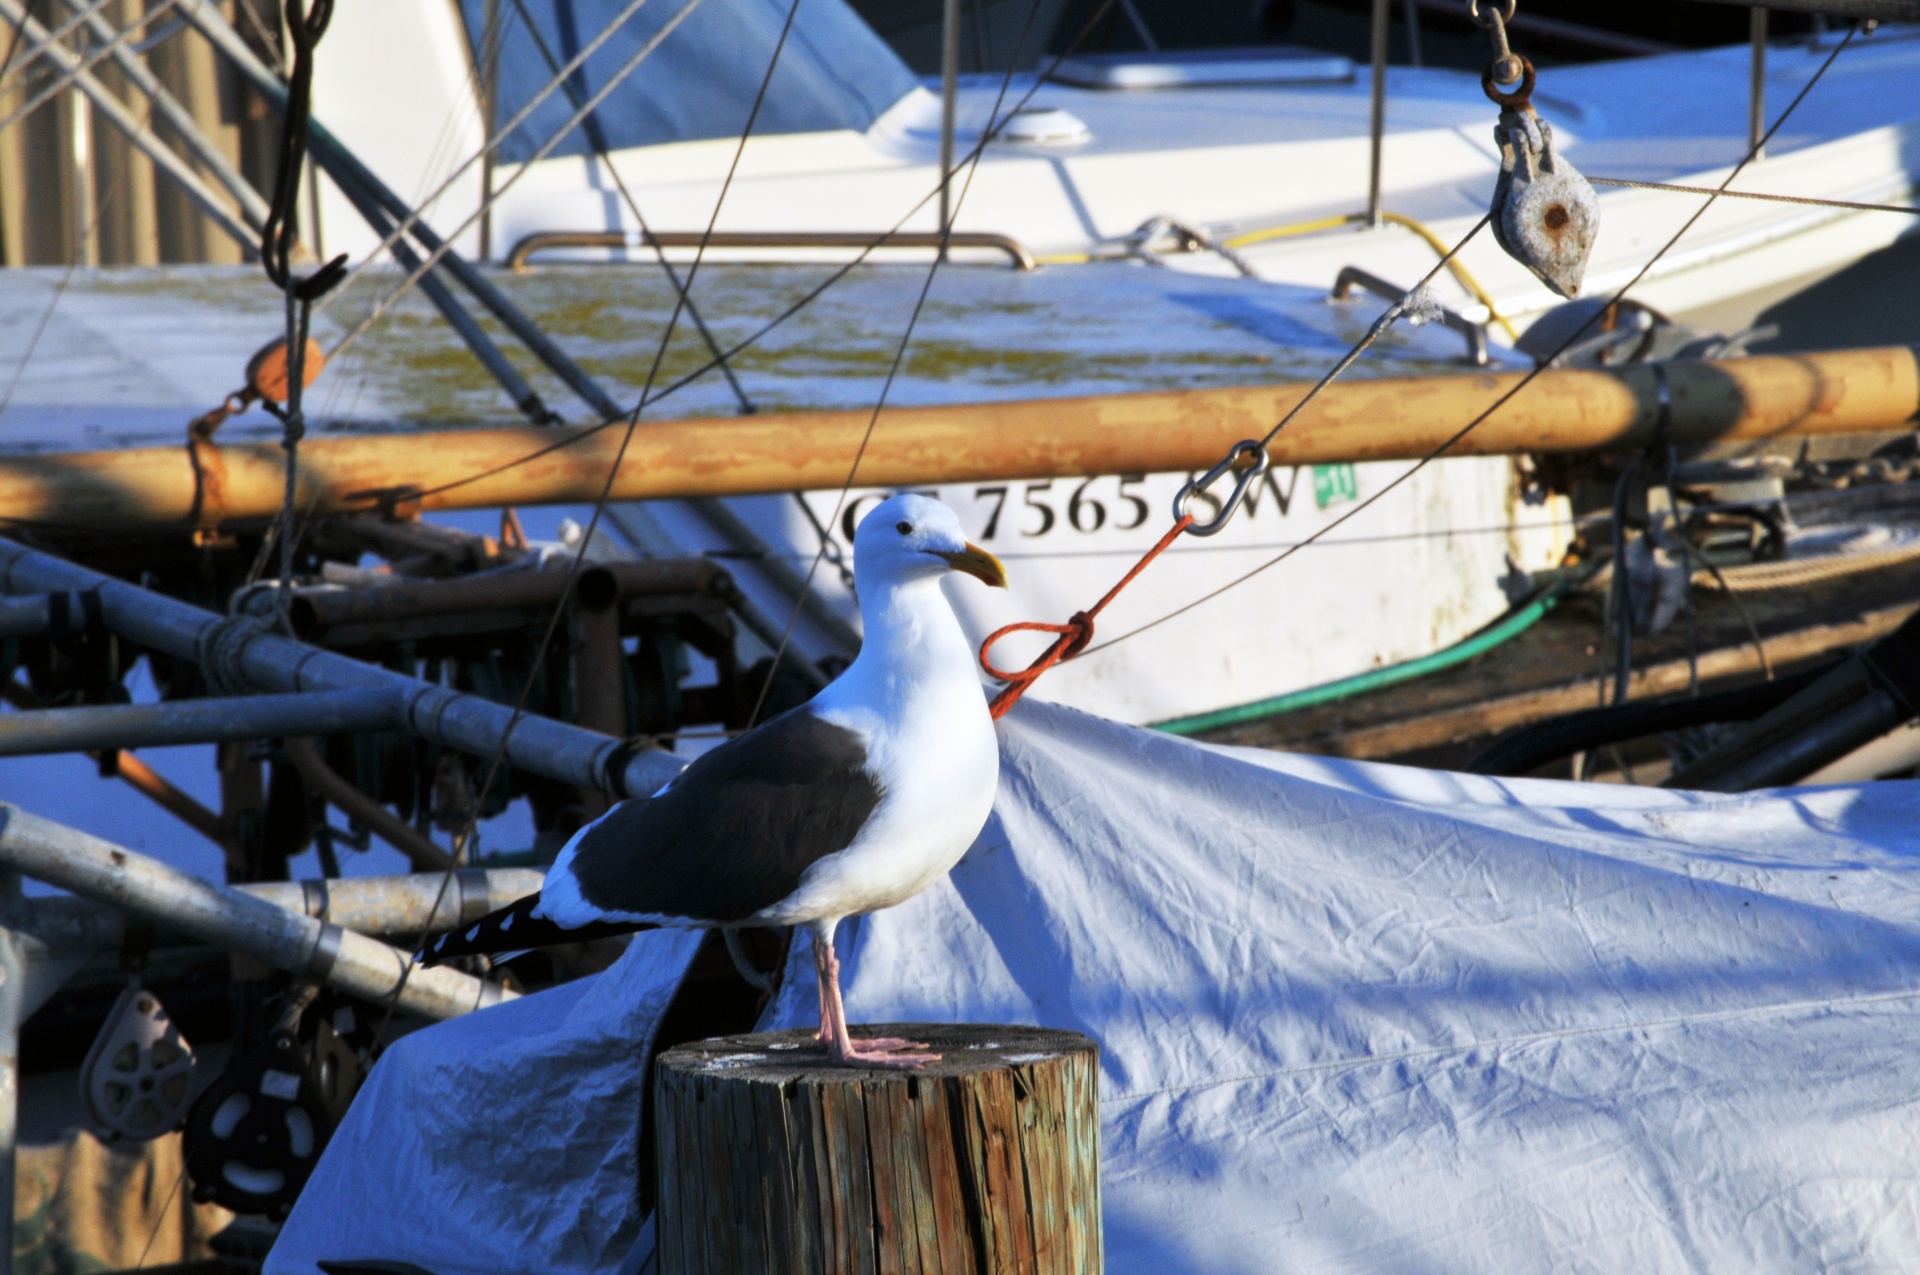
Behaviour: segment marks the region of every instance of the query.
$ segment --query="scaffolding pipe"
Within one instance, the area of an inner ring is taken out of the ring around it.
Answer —
[[[0,537],[0,593],[47,592],[64,589],[97,590],[105,627],[140,645],[199,665],[212,685],[234,682],[271,691],[382,689],[399,696],[402,728],[471,756],[491,757],[505,738],[505,759],[513,765],[576,787],[594,788],[616,797],[651,794],[685,764],[670,754],[643,748],[533,714],[516,714],[505,706],[272,634],[252,617],[223,617]]]
[[[709,595],[728,602],[738,593],[724,568],[700,557],[606,563],[585,567],[574,579],[567,570],[510,569],[442,580],[404,582],[360,587],[306,586],[294,588],[289,617],[295,635],[309,640],[346,626],[410,619],[464,615],[493,610],[551,609],[565,597],[571,583],[574,596],[588,609],[606,610],[627,597],[647,595]],[[274,601],[265,591],[253,596],[264,605]]]
[[[216,195],[173,150],[159,141],[92,73],[80,68],[81,58],[51,41],[45,27],[30,16],[17,0],[0,0],[0,14],[36,46],[45,46],[45,55],[64,73],[72,76],[74,85],[104,117],[157,166],[176,182],[189,198],[216,226],[235,240],[247,254],[257,253],[259,247],[253,232],[233,216]]]
[[[289,735],[328,735],[400,729],[405,726],[404,707],[398,688],[377,687],[331,691],[247,696],[218,696],[147,704],[103,705],[0,714],[0,757],[283,738]]]
[[[226,890],[265,902],[294,916],[308,918],[373,938],[412,938],[464,925],[540,890],[543,878],[538,870],[472,868],[449,875],[442,872],[233,885]],[[53,896],[19,900],[10,913],[0,914],[8,926],[28,931],[54,951],[91,954],[121,948],[125,935],[126,911],[88,898]],[[169,926],[158,930],[157,940],[192,937]]]
[[[141,917],[202,942],[245,953],[294,975],[319,981],[378,1005],[394,1000],[400,1010],[437,1020],[455,1017],[514,996],[511,991],[444,967],[408,970],[410,955],[387,944],[233,889],[217,887],[146,856],[28,813],[9,803],[0,803],[0,864],[45,883]]]
[[[284,742],[285,752],[308,787],[355,822],[403,854],[417,871],[430,871],[447,868],[453,862],[451,856],[428,836],[391,812],[382,804],[337,773],[328,765],[312,739],[290,736]]]
[[[45,636],[51,623],[49,598],[45,597],[0,598],[0,639]]]

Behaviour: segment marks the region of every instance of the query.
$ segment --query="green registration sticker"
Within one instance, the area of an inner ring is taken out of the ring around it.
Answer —
[[[1313,466],[1313,486],[1317,506],[1323,510],[1332,505],[1356,500],[1358,495],[1356,474],[1352,464],[1343,462],[1331,464],[1317,464]]]

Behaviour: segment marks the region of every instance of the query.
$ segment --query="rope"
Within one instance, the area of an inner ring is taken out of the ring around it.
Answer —
[[[242,663],[245,647],[256,637],[268,631],[268,626],[257,617],[242,614],[224,617],[202,629],[195,639],[195,662],[207,687],[216,695],[227,696],[245,694],[251,689],[250,680],[246,677]]]
[[[1714,573],[1703,569],[1692,574],[1693,582],[1700,585],[1713,584],[1728,593],[1756,592],[1804,585],[1875,570],[1920,558],[1920,542],[1905,545],[1818,558],[1763,562],[1726,567]]]
[[[1189,513],[1177,521],[1093,607],[1076,613],[1063,625],[1034,622],[1020,622],[1002,627],[988,636],[980,646],[979,661],[985,673],[1007,684],[990,703],[990,714],[996,721],[1012,708],[1038,678],[1059,663],[1081,653],[1094,637],[1094,622],[1098,615],[1195,521]],[[1058,635],[1053,643],[1023,671],[1005,671],[995,666],[989,659],[990,649],[1003,637],[1018,631],[1036,631]]]
[[[1027,621],[1004,627],[987,637],[980,648],[979,662],[988,674],[1008,683],[989,706],[996,720],[1012,708],[1038,678],[1057,664],[1083,654],[1093,638],[1093,619],[1130,583],[1195,522],[1184,510],[1185,495],[1224,475],[1230,463],[1244,453],[1257,453],[1259,470],[1266,469],[1266,447],[1323,390],[1350,367],[1398,318],[1424,303],[1430,283],[1491,220],[1488,213],[1400,300],[1390,305],[1360,338],[1257,443],[1250,440],[1235,445],[1223,462],[1196,484],[1191,482],[1175,505],[1179,516],[1164,537],[1092,608],[1074,614],[1064,626]],[[1012,674],[998,669],[987,658],[991,647],[1004,635],[1016,631],[1038,631],[1059,634],[1055,642],[1027,669]],[[1246,482],[1245,475],[1219,516],[1196,534],[1210,535],[1222,529],[1235,510]]]
[[[1840,209],[1909,214],[1920,214],[1920,206],[1892,205],[1770,193],[1727,190],[1717,192],[1712,188],[1667,183],[1602,177],[1588,177],[1589,184],[1700,195],[1720,195],[1725,197]]]
[[[273,200],[261,233],[260,251],[266,275],[282,290],[285,299],[287,394],[284,410],[265,403],[283,422],[281,445],[286,454],[284,490],[279,531],[280,564],[277,607],[281,628],[291,634],[297,483],[297,448],[306,431],[302,406],[310,316],[313,303],[345,278],[346,253],[338,256],[305,279],[294,276],[290,264],[298,244],[297,208],[310,128],[314,49],[330,22],[334,0],[284,1],[285,24],[293,47],[293,64],[282,126]]]

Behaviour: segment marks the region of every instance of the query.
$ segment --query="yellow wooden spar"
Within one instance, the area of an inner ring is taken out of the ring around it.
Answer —
[[[1920,364],[1912,347],[1890,347],[1601,370],[1549,370],[1461,439],[1450,441],[1521,379],[1519,371],[1336,383],[1319,395],[1269,448],[1274,466],[1458,455],[1638,450],[1664,435],[1676,444],[1909,429],[1920,414]],[[857,483],[875,487],[1205,469],[1240,439],[1262,436],[1309,388],[1295,384],[891,409],[882,416],[860,463]],[[596,429],[475,429],[308,439],[300,448],[302,506],[312,514],[393,507],[422,510],[582,502],[597,500],[626,430],[618,423]],[[226,446],[197,442],[178,446],[0,458],[0,518],[94,533],[143,528],[204,527],[269,518],[281,507],[285,455],[273,444]],[[614,500],[705,497],[837,488],[845,481],[870,419],[865,409],[641,423],[612,486]]]

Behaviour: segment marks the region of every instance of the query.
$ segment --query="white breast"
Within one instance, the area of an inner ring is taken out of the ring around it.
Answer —
[[[794,894],[759,915],[767,923],[791,925],[891,907],[922,891],[948,872],[973,842],[990,813],[998,784],[998,741],[967,643],[938,587],[929,582],[924,589],[902,591],[887,643],[876,642],[871,622],[861,659],[813,702],[814,712],[863,736],[870,770],[880,782],[883,800],[849,847],[810,866]],[[868,659],[884,650],[891,659]]]

